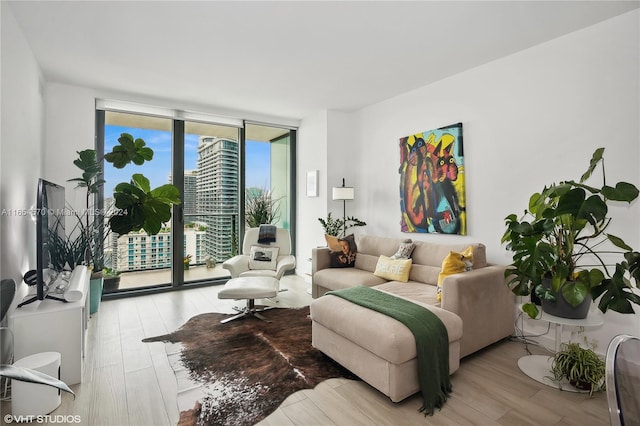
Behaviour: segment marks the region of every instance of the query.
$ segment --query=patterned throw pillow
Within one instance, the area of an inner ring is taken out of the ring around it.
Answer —
[[[341,249],[340,251],[330,251],[330,267],[334,268],[349,267],[353,267],[355,263],[357,248],[354,235],[351,234],[343,238],[338,239]]]
[[[406,259],[410,258],[413,251],[415,247],[415,243],[410,239],[406,239],[400,243],[397,251],[390,259]]]
[[[251,246],[249,262],[249,268],[256,270],[275,270],[276,268],[279,249],[278,247]]]
[[[412,259],[392,259],[386,256],[381,255],[378,260],[374,274],[379,277],[395,281],[407,282],[412,264]]]
[[[442,269],[439,275],[437,285],[437,299],[441,302],[442,283],[445,277],[453,274],[460,273],[472,270],[473,266],[473,246],[468,246],[462,253],[458,253],[451,251],[443,261],[442,265]]]

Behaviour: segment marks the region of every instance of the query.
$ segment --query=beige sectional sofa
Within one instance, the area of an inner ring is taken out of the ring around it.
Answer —
[[[504,266],[487,264],[485,246],[481,244],[472,244],[474,257],[473,270],[448,276],[442,281],[442,301],[438,302],[436,286],[443,261],[450,251],[463,252],[470,243],[448,244],[416,241],[408,282],[390,281],[374,275],[379,255],[392,256],[398,249],[401,239],[363,235],[358,238],[355,268],[330,268],[329,249],[322,246],[312,250],[312,295],[311,312],[313,332],[313,345],[394,400],[399,401],[418,391],[416,349],[413,337],[408,329],[395,320],[332,295],[322,296],[328,291],[361,285],[375,288],[418,303],[435,313],[444,323],[449,333],[450,374],[457,370],[461,358],[511,335],[514,330],[514,296],[505,283]]]

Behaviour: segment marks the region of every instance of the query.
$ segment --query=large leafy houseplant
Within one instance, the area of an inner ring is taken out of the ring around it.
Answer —
[[[92,149],[78,151],[78,158],[72,163],[82,171],[81,177],[69,179],[70,182],[76,182],[78,187],[86,189],[85,209],[79,212],[71,209],[77,220],[75,226],[67,234],[65,239],[56,234],[50,234],[52,248],[51,253],[52,263],[60,265],[60,271],[67,265],[72,268],[76,265],[85,264],[92,267],[94,271],[101,271],[104,267],[104,243],[111,231],[121,235],[134,231],[144,230],[151,235],[157,234],[161,229],[163,223],[171,219],[171,206],[180,202],[178,187],[170,184],[166,184],[154,189],[150,188],[149,180],[141,174],[134,174],[129,182],[123,182],[116,185],[114,192],[115,206],[106,211],[101,212],[94,208],[92,202],[105,182],[102,173],[102,163],[98,161],[96,151]],[[118,144],[103,158],[118,168],[123,168],[130,163],[140,165],[153,158],[153,150],[140,138],[134,140],[132,135],[124,133],[118,138]],[[108,220],[108,227],[104,222],[105,216]]]
[[[135,231],[143,230],[150,235],[156,235],[162,228],[162,224],[171,220],[171,206],[180,203],[180,196],[178,188],[171,184],[164,184],[154,189],[150,188],[150,181],[143,174],[134,174],[129,182],[123,182],[116,185],[113,195],[115,202],[116,213],[109,218],[109,226],[113,232],[122,235]],[[120,170],[131,163],[141,165],[146,161],[153,160],[153,150],[147,146],[143,139],[139,138],[134,140],[133,136],[123,132],[118,140],[119,144],[115,146],[110,153],[105,154],[104,159]]]
[[[609,309],[622,313],[634,313],[632,303],[640,305],[640,297],[633,293],[632,276],[637,285],[640,281],[640,254],[629,246],[620,238],[606,232],[612,218],[608,214],[608,205],[612,202],[623,202],[630,203],[637,199],[639,192],[635,185],[625,182],[619,182],[613,186],[607,186],[603,158],[604,147],[594,152],[587,170],[578,182],[569,180],[545,186],[542,191],[531,196],[523,217],[519,218],[513,213],[506,217],[506,230],[501,241],[513,254],[513,263],[506,269],[507,284],[517,296],[527,296],[533,292],[542,299],[553,302],[560,296],[573,307],[577,306],[590,296],[594,300],[601,296],[598,306],[603,313]],[[598,165],[602,166],[602,187],[589,186],[585,183]],[[524,303],[523,310],[533,319],[540,313],[534,303]],[[619,261],[613,265],[607,261],[612,256],[618,256]],[[544,277],[550,280],[550,287],[541,285]]]

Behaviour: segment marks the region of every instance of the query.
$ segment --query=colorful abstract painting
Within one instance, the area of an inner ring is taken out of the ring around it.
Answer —
[[[402,217],[401,228],[403,232],[424,233],[436,233],[466,235],[465,188],[462,122],[453,125],[401,138],[399,142],[400,154],[400,200]]]

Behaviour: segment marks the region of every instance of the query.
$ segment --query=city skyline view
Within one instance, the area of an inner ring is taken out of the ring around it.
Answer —
[[[134,173],[144,174],[150,181],[151,188],[155,188],[169,182],[169,176],[171,172],[171,132],[167,131],[111,125],[105,125],[105,152],[110,152],[117,143],[121,133],[130,133],[135,139],[140,138],[144,140],[147,147],[151,148],[154,152],[153,160],[140,166],[130,164],[122,169],[116,169],[110,164],[105,162],[104,173],[105,178],[104,193],[106,198],[112,196],[115,186],[121,182],[129,182]],[[246,188],[254,187],[270,189],[270,143],[246,140]],[[198,144],[201,135],[191,134],[185,134],[185,172],[196,170]],[[203,136],[217,136],[215,135],[202,135]]]

